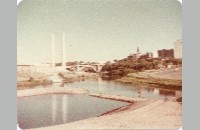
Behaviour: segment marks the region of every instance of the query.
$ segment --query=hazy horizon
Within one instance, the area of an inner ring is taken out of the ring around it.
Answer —
[[[135,53],[138,46],[142,53],[151,52],[155,53],[160,49],[170,49],[174,47],[174,42],[178,39],[182,39],[182,8],[180,3],[175,0],[127,0],[50,0],[24,0],[17,6],[17,60],[18,64],[22,63],[26,64],[43,63],[47,63],[51,62],[51,34],[55,33],[56,51],[56,62],[61,62],[61,35],[64,31],[66,42],[66,62],[71,61],[94,61],[98,62],[103,61],[111,61],[115,59],[121,59],[126,57],[131,53]]]

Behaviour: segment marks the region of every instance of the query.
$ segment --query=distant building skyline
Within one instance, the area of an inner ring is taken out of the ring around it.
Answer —
[[[158,50],[163,48],[168,49],[173,48],[175,40],[182,38],[182,8],[180,3],[175,0],[169,0],[165,1],[161,0],[108,0],[95,1],[87,0],[73,0],[75,1],[67,0],[58,1],[54,0],[24,0],[17,6],[17,63],[29,64],[44,63],[51,63],[52,59],[51,54],[51,36],[53,32],[55,35],[55,62],[58,63],[62,61],[62,57],[61,50],[62,46],[61,41],[61,36],[64,31],[65,35],[66,44],[65,51],[66,49],[65,61],[92,61],[96,62],[107,61],[111,61],[114,59],[121,59],[125,57],[130,53],[136,53],[131,50],[137,50],[137,46],[139,46],[141,53],[149,52],[153,52],[155,57]]]
[[[161,49],[163,50],[158,50],[158,57],[163,59],[168,58],[174,58],[174,49]]]

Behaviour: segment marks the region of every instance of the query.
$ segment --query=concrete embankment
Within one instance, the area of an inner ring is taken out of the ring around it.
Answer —
[[[63,130],[84,129],[177,129],[181,127],[182,123],[182,106],[180,103],[171,101],[166,101],[159,100],[155,101],[142,101],[137,103],[139,104],[134,104],[124,111],[121,111],[104,115],[103,116],[91,118],[79,121],[77,121],[65,124],[46,127],[41,128],[29,129],[32,130]]]
[[[182,88],[182,69],[174,70],[176,69],[171,69],[169,70],[162,70],[148,71],[137,73],[128,74],[127,76],[120,78],[122,79],[118,79],[115,81],[126,83],[141,84],[139,83],[146,84],[147,84],[151,86],[163,88],[178,90],[181,90]]]
[[[61,88],[57,87],[53,88],[52,87],[50,88],[43,88],[31,89],[21,90],[17,90],[17,97],[33,96],[37,95],[50,94],[81,94],[88,93],[88,91],[83,89],[73,88]]]
[[[101,98],[113,100],[120,101],[124,102],[133,103],[140,101],[145,101],[149,99],[137,98],[133,98],[122,96],[112,95],[106,94],[92,93],[93,94],[88,94],[91,96]]]

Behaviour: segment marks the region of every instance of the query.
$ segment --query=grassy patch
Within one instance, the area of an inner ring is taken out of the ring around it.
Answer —
[[[125,83],[129,83],[136,84],[138,83],[150,85],[150,86],[155,87],[163,88],[168,89],[178,90],[182,90],[182,80],[169,79],[155,78],[150,77],[148,78],[128,77],[124,77],[120,79],[117,79],[116,81]]]

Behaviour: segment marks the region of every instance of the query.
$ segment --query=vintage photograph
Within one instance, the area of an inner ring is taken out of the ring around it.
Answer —
[[[104,130],[113,129],[117,130],[136,129],[179,129],[182,125],[182,6],[180,2],[176,0],[19,0],[17,7],[17,96],[17,123],[18,129],[25,130],[71,130],[75,129],[94,130],[99,129]]]

